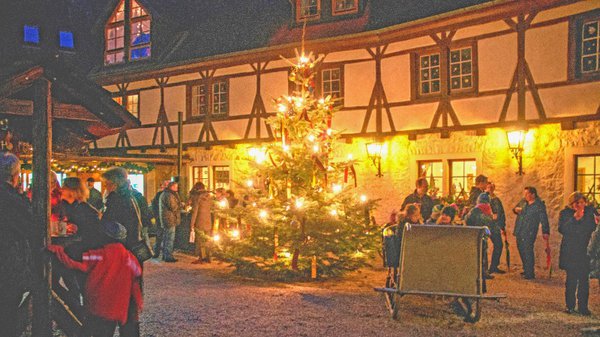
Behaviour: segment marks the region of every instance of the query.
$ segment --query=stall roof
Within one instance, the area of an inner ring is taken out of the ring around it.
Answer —
[[[48,80],[51,84],[51,89],[53,109],[53,143],[58,151],[76,150],[85,144],[111,134],[116,134],[119,130],[140,126],[140,121],[132,115],[123,107],[113,100],[109,92],[77,71],[70,68],[56,58],[37,61],[27,61],[16,63],[0,70],[0,118],[8,119],[10,128],[18,139],[29,142],[33,139],[31,118],[33,111],[34,83],[39,80]]]

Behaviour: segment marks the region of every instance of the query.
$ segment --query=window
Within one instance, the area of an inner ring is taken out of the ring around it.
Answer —
[[[333,15],[337,15],[346,14],[356,13],[358,10],[358,0],[332,0],[332,7]]]
[[[296,17],[297,21],[301,21],[306,19],[310,20],[311,19],[318,19],[320,15],[320,0],[297,0],[296,13],[297,11]]]
[[[73,33],[70,31],[59,31],[59,44],[60,48],[67,49],[74,49],[74,44]]]
[[[342,87],[343,83],[342,76],[342,68],[331,68],[329,69],[323,69],[321,72],[321,92],[323,99],[329,95],[335,99],[339,99],[343,97]],[[337,103],[341,103],[339,100]]]
[[[581,33],[581,73],[589,73],[598,72],[600,69],[600,32],[599,34],[600,19],[585,21]]]
[[[125,104],[123,104],[123,97],[121,96],[117,96],[113,97],[113,100],[119,104],[125,107],[128,111],[129,112],[137,118],[139,119],[140,118],[139,113],[139,94],[138,93],[134,94],[125,95]]]
[[[192,118],[205,116],[209,113],[214,116],[227,116],[229,112],[229,90],[228,81],[225,79],[220,79],[218,80],[203,81],[201,82],[192,84],[188,86],[188,118]]]
[[[576,167],[575,178],[576,190],[586,195],[590,202],[594,200],[600,203],[600,154],[596,155],[576,156]]]
[[[39,44],[40,40],[39,32],[39,28],[38,26],[28,25],[24,25],[23,36],[23,41],[27,43],[34,44]]]
[[[467,196],[472,186],[474,186],[476,174],[476,161],[473,159],[466,160],[454,160],[450,161],[450,193],[456,197],[461,196]]]
[[[450,91],[465,89],[470,89],[473,87],[472,78],[472,50],[471,46],[466,48],[450,50]]]
[[[418,161],[418,178],[427,178],[430,190],[437,189],[436,195],[441,197],[443,182],[443,163],[440,159],[439,161]]]
[[[148,58],[151,54],[151,19],[146,10],[135,0],[122,0],[110,19],[106,27],[105,36],[105,64],[108,65]],[[129,17],[126,17],[126,5],[130,8]],[[127,26],[129,29],[129,35],[124,34]]]
[[[144,175],[142,174],[128,174],[128,178],[130,182],[130,186],[134,189],[141,193],[143,196],[145,192],[144,189]]]
[[[473,45],[457,46],[450,48],[449,53],[447,58],[437,50],[424,51],[416,54],[414,79],[416,79],[415,88],[416,98],[423,97],[436,96],[441,94],[444,86],[447,82],[448,92],[449,94],[475,91],[476,86],[475,69],[476,65],[474,44]],[[447,72],[441,71],[447,67]]]
[[[133,115],[137,118],[139,119],[139,94],[134,94],[130,95],[126,95],[126,109]]]
[[[440,92],[440,53],[433,54],[420,56],[420,68],[419,75],[420,85],[420,94],[423,95],[436,94]]]
[[[192,174],[193,184],[197,182],[202,182],[208,189],[213,191],[217,188],[221,188],[230,189],[230,170],[229,166],[225,165],[218,165],[216,166],[193,166],[192,170]]]

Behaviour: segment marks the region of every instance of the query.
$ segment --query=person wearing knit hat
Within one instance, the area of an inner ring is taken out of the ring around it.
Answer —
[[[426,224],[436,224],[437,221],[441,214],[442,210],[444,206],[442,204],[438,204],[434,206],[433,205],[430,218],[426,221]]]
[[[437,221],[438,226],[439,225],[453,225],[454,223],[454,219],[456,215],[456,209],[451,206],[447,206],[442,209],[440,216]]]

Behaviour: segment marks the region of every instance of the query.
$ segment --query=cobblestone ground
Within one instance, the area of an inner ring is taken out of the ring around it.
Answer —
[[[581,336],[581,328],[600,326],[600,287],[595,279],[591,287],[590,308],[594,313],[592,317],[563,314],[564,273],[558,271],[552,279],[542,278],[548,273],[541,270],[537,273],[541,278],[532,282],[521,280],[517,268],[508,274],[498,276],[488,284],[490,293],[507,293],[509,297],[498,302],[484,301],[481,321],[475,324],[466,323],[450,309],[448,299],[410,296],[403,298],[399,321],[392,320],[385,309],[382,295],[374,292],[371,288],[383,285],[385,277],[384,269],[368,267],[341,280],[306,283],[285,284],[248,280],[231,275],[231,269],[224,264],[192,265],[193,257],[178,254],[179,262],[170,264],[152,260],[145,263],[145,310],[141,318],[143,337],[256,336],[262,337],[291,336],[486,336]]]

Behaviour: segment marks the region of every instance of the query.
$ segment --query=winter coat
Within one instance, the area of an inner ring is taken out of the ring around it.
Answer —
[[[433,206],[436,204],[430,196],[426,194],[421,197],[418,195],[416,189],[412,194],[408,195],[404,200],[400,209],[404,211],[407,205],[415,203],[420,205],[421,215],[423,219],[429,219],[431,216]]]
[[[0,182],[0,231],[2,235],[0,242],[0,305],[16,309],[25,291],[31,290],[33,274],[32,247],[34,242],[34,229],[32,215],[29,203],[27,199],[18,194],[17,190],[5,182]]]
[[[141,239],[141,224],[133,203],[135,200],[130,189],[127,185],[112,192],[107,196],[105,206],[105,211],[102,217],[102,221],[115,221],[123,225],[127,230],[127,236],[125,244],[125,247],[131,250]]]
[[[590,278],[600,279],[600,226],[597,226],[595,231],[593,233],[589,244],[587,250],[588,255],[590,259]]]
[[[490,229],[492,232],[499,233],[506,228],[506,217],[504,208],[502,202],[497,196],[493,196],[490,201],[490,205],[493,213],[497,215],[496,220],[493,220],[491,224]]]
[[[476,206],[479,195],[483,193],[484,191],[479,188],[474,186],[475,187],[472,187],[469,193],[469,197],[468,204],[471,208]]]
[[[584,210],[584,215],[580,220],[576,220],[574,216],[575,212],[572,208],[567,207],[560,212],[558,230],[563,236],[560,248],[559,268],[565,270],[586,270],[589,266],[590,261],[586,251],[592,234],[596,228],[594,216],[594,209],[590,206],[586,206]]]
[[[535,241],[539,228],[541,222],[543,234],[550,234],[550,229],[545,203],[540,198],[536,198],[534,202],[531,204],[521,201],[522,209],[521,213],[517,215],[517,217],[514,231],[514,235],[518,238],[530,241]]]
[[[151,202],[151,208],[153,215],[153,216],[156,220],[158,226],[160,226],[160,212],[159,207],[160,197],[164,191],[165,190],[159,190],[154,197]]]
[[[93,315],[111,321],[115,321],[125,325],[127,321],[130,298],[134,299],[138,314],[141,310],[143,303],[140,285],[137,279],[142,276],[142,269],[137,259],[120,243],[110,243],[98,249],[88,251],[83,254],[82,262],[78,262],[71,259],[64,252],[63,247],[51,245],[47,248],[56,254],[57,258],[68,268],[78,270],[88,274],[85,286],[86,309]]]
[[[99,214],[97,210],[86,202],[74,202],[70,204],[63,200],[64,208],[66,212],[68,222],[75,224],[77,227],[77,236],[81,238],[81,241],[69,245],[67,249],[69,256],[77,260],[81,260],[82,253],[88,250],[100,248],[104,244],[104,240],[102,240],[102,228],[100,223]]]
[[[165,189],[160,198],[159,207],[159,211],[161,223],[162,227],[164,228],[177,226],[181,221],[181,213],[180,215],[181,205],[180,200],[178,194],[169,189]]]
[[[205,190],[201,191],[195,191],[195,190],[190,193],[190,201],[192,208],[192,213],[190,222],[191,228],[195,228],[197,230],[203,231],[206,233],[210,233],[212,229],[211,216],[211,206],[213,202],[211,197],[209,193]]]
[[[87,201],[87,203],[93,207],[97,210],[100,211],[103,209],[104,205],[102,195],[97,189],[93,188],[92,188],[88,190],[90,191],[89,197]]]
[[[142,226],[146,228],[150,227],[152,224],[151,220],[153,216],[146,199],[140,192],[135,189],[131,188],[132,195],[136,201],[140,211],[141,220],[142,222]]]
[[[479,204],[470,210],[466,217],[465,222],[467,226],[486,226],[489,228],[493,222],[492,216],[492,212],[491,208],[489,204]]]

